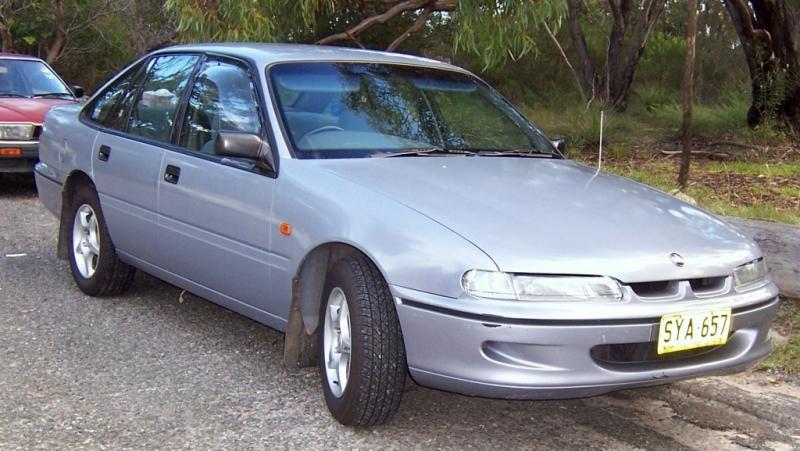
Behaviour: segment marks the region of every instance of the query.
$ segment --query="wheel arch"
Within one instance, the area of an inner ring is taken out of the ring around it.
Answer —
[[[303,258],[292,281],[292,298],[285,338],[284,355],[284,364],[289,367],[300,367],[311,366],[316,363],[316,338],[319,322],[319,310],[328,271],[337,262],[343,258],[351,256],[361,256],[371,262],[378,270],[386,281],[386,275],[376,261],[369,254],[350,243],[339,241],[330,241],[318,245],[310,250]]]
[[[88,186],[94,189],[95,187],[94,183],[90,176],[84,171],[76,169],[71,172],[66,178],[62,189],[62,193],[59,229],[57,245],[57,257],[66,261],[69,257],[69,215],[72,197],[79,186]]]

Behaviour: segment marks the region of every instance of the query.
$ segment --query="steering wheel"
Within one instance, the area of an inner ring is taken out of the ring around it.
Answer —
[[[312,135],[326,131],[344,131],[344,129],[340,127],[333,125],[326,125],[321,127],[320,127],[310,131],[304,134],[298,141],[299,142],[303,140]]]

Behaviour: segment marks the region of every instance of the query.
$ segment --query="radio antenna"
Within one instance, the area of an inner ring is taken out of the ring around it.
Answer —
[[[600,126],[599,147],[599,151],[597,171],[601,170],[602,165],[603,145],[603,140],[604,118],[604,112],[602,109],[600,112]]]

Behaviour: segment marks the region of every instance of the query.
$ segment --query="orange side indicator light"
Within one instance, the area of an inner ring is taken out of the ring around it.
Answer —
[[[279,229],[281,234],[285,235],[286,236],[290,236],[292,232],[292,225],[287,223],[281,223]]]
[[[3,148],[5,149],[0,149],[0,156],[21,156],[21,149],[19,148]]]

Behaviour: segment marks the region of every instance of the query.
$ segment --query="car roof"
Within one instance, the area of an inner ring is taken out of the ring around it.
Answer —
[[[314,61],[344,61],[386,63],[420,65],[460,71],[465,70],[452,65],[431,59],[396,53],[331,46],[296,44],[252,43],[204,43],[172,46],[156,50],[153,54],[181,51],[216,52],[249,59],[255,61],[258,65],[265,66],[281,62]]]
[[[41,61],[41,59],[30,55],[10,53],[6,53],[0,52],[0,59],[15,59],[24,60]]]

